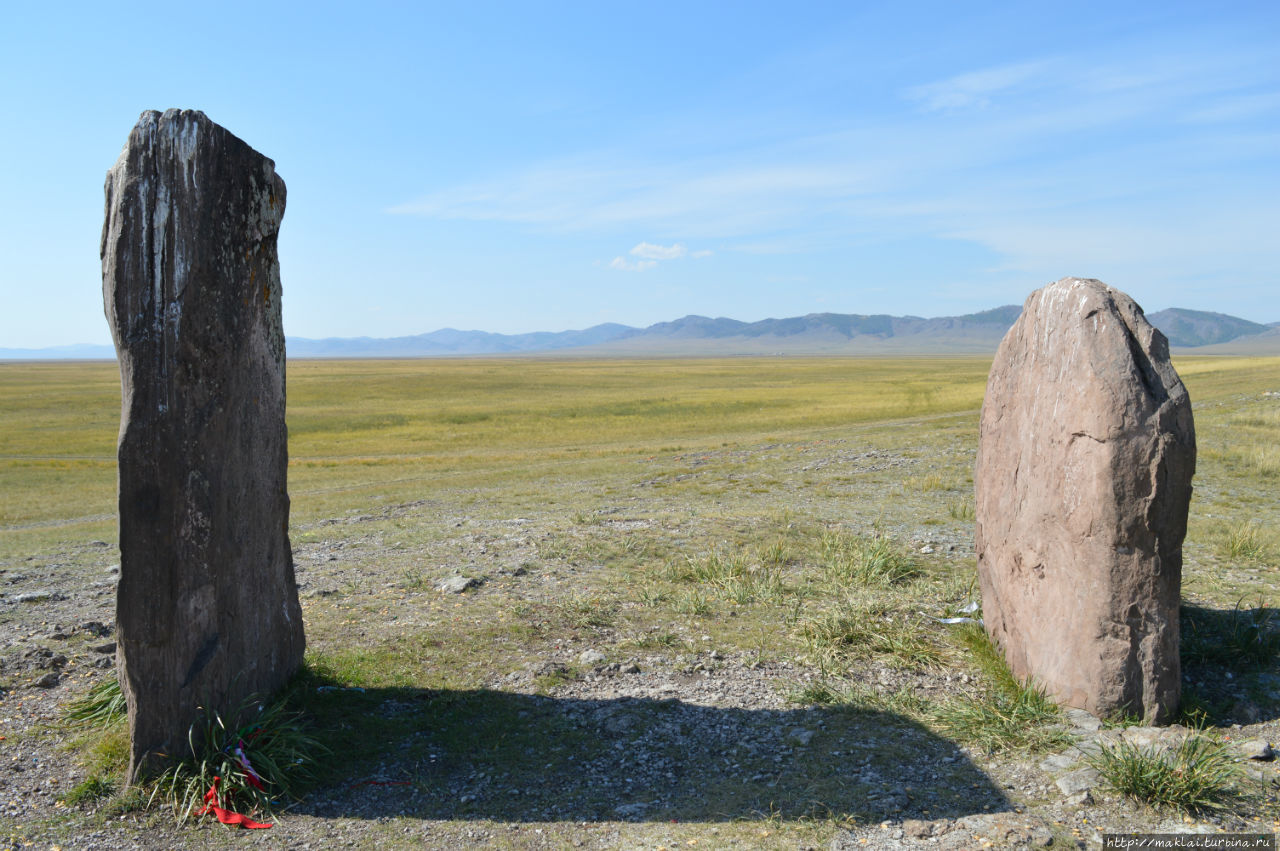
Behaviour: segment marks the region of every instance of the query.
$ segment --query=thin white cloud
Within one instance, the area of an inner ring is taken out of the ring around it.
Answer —
[[[690,161],[658,166],[641,161],[623,160],[603,165],[598,157],[544,164],[489,182],[453,187],[389,208],[390,213],[452,220],[503,221],[568,232],[599,230],[620,226],[678,231],[701,237],[741,236],[771,229],[779,218],[803,216],[835,199],[858,193],[884,179],[874,166],[840,161],[801,165],[778,161],[778,152],[758,151],[753,155],[764,162],[749,165],[717,162]]]
[[[781,140],[691,149],[681,158],[658,163],[645,152],[620,150],[540,163],[486,182],[450,187],[394,208],[394,212],[443,219],[518,223],[550,231],[679,235],[681,242],[642,242],[603,265],[621,271],[641,272],[678,259],[709,256],[688,246],[713,242],[721,252],[761,254],[852,252],[871,244],[923,245],[926,239],[961,240],[988,250],[994,267],[1045,274],[1100,264],[1109,268],[1207,269],[1218,277],[1226,256],[1238,257],[1241,277],[1257,277],[1280,260],[1273,243],[1231,211],[1248,207],[1260,223],[1275,223],[1280,176],[1268,154],[1275,149],[1277,74],[1259,57],[1216,54],[1192,58],[1173,50],[1166,55],[1080,57],[1060,56],[958,74],[899,92],[916,107],[861,121],[810,125]],[[1228,220],[1258,239],[1250,243],[1211,223]],[[1189,208],[1197,215],[1169,220],[1162,210]],[[1238,175],[1243,161],[1257,161],[1246,181]]]
[[[681,258],[686,255],[687,251],[684,245],[677,243],[670,246],[665,246],[642,242],[631,249],[629,253],[633,256],[651,260],[668,260]]]
[[[646,260],[632,261],[621,256],[617,256],[609,264],[610,268],[621,271],[631,272],[642,271],[655,267],[658,261],[652,260]]]
[[[1038,61],[985,69],[961,74],[939,81],[911,88],[906,91],[907,98],[920,102],[928,111],[950,111],[989,106],[994,96],[1022,88],[1037,78],[1042,78],[1051,67],[1051,63],[1047,61]]]
[[[615,257],[609,264],[610,268],[622,271],[642,271],[653,268],[661,261],[677,260],[685,257],[702,258],[711,256],[713,252],[709,250],[700,250],[691,252],[680,242],[668,246],[642,241],[629,251],[629,256],[640,259],[632,261],[622,256]]]
[[[1251,119],[1273,112],[1280,111],[1280,91],[1223,98],[1210,105],[1188,115],[1187,120],[1193,122],[1212,123],[1231,122]]]

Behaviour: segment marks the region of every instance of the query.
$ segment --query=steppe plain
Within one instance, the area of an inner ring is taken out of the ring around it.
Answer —
[[[114,363],[0,363],[0,835],[13,847],[397,847],[774,848],[1095,846],[1103,830],[1280,830],[1276,762],[1239,761],[1236,798],[1224,809],[1190,814],[1145,806],[1099,786],[1067,795],[1056,781],[1073,772],[1071,738],[1122,737],[1124,725],[1089,732],[1070,714],[1014,729],[976,710],[1002,711],[1001,684],[972,625],[937,622],[967,615],[976,598],[971,477],[988,358],[783,358],[710,359],[515,359],[292,361],[289,366],[291,534],[310,650],[292,698],[326,745],[321,782],[266,830],[242,835],[208,824],[176,826],[171,812],[137,809],[112,788],[121,766],[120,730],[84,732],[64,722],[65,705],[112,672],[105,648],[114,618],[115,442],[120,407]],[[1187,719],[1221,741],[1280,740],[1280,674],[1274,656],[1214,651],[1241,636],[1274,646],[1280,562],[1280,359],[1202,358],[1175,361],[1193,399],[1200,452],[1184,571]],[[862,556],[878,547],[887,571],[867,571]]]

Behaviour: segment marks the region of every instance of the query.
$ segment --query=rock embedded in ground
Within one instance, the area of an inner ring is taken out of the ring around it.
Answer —
[[[1182,554],[1195,460],[1194,429],[1189,396],[1169,361],[1167,342],[1129,297],[1097,280],[1064,278],[1032,294],[999,348],[990,375],[982,411],[975,477],[976,546],[986,628],[1019,678],[1036,680],[1058,702],[1102,716],[1128,712],[1158,724],[1177,711],[1180,696],[1179,613]]]
[[[1090,790],[1086,789],[1064,797],[1064,803],[1070,806],[1077,807],[1082,807],[1093,803],[1093,798]]]
[[[1100,780],[1098,771],[1091,767],[1085,767],[1070,772],[1058,778],[1055,782],[1058,787],[1065,796],[1070,797],[1091,790],[1096,787]]]
[[[68,657],[62,654],[57,654],[47,648],[32,648],[24,653],[25,667],[34,670],[61,669],[68,664]]]
[[[814,731],[798,727],[790,730],[788,734],[788,738],[801,745],[806,746],[810,744],[815,735]]]
[[[300,665],[305,641],[288,535],[289,498],[286,490],[285,361],[277,239],[287,193],[273,163],[198,111],[143,112],[106,181],[106,214],[101,245],[105,310],[119,357],[122,382],[122,419],[118,449],[121,570],[117,596],[119,667],[128,706],[131,735],[130,781],[159,762],[159,754],[180,754],[202,705],[229,715],[248,695],[274,693]]]
[[[1170,727],[1130,727],[1120,731],[1119,738],[1131,745],[1139,748],[1171,750],[1180,746],[1193,732],[1187,728],[1175,725]]]
[[[15,603],[31,603],[54,602],[62,601],[66,599],[64,595],[54,592],[46,591],[39,591],[35,592],[26,592],[15,595],[9,599]]]
[[[1063,713],[1066,719],[1076,734],[1085,734],[1099,731],[1103,727],[1100,719],[1082,709],[1068,708]]]
[[[448,593],[459,594],[479,584],[476,579],[459,575],[455,575],[447,578],[440,583],[438,588],[441,592]]]
[[[1069,750],[1065,752],[1051,755],[1040,761],[1039,766],[1043,771],[1052,773],[1068,771],[1078,764],[1080,760],[1080,753]]]
[[[1237,743],[1236,748],[1237,752],[1242,758],[1261,761],[1271,761],[1275,755],[1270,743],[1266,739],[1254,738]]]

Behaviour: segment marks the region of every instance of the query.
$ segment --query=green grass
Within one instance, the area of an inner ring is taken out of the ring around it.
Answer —
[[[782,568],[790,558],[789,549],[785,542],[776,541],[756,553],[739,551],[728,553],[716,551],[697,557],[686,557],[683,564],[677,563],[667,568],[667,574],[677,581],[696,584],[724,600],[740,605],[775,602],[785,599],[788,593],[782,574]]]
[[[70,806],[93,805],[102,799],[113,797],[121,798],[121,787],[129,759],[129,742],[127,726],[122,717],[103,724],[95,724],[86,729],[78,722],[72,722],[83,728],[72,740],[72,746],[79,755],[83,770],[81,778],[62,798],[63,803]],[[143,801],[135,801],[126,793],[121,803],[121,811],[132,809]]]
[[[541,811],[525,803],[466,810],[444,791],[479,771],[512,771],[512,785],[536,790],[546,772],[568,775],[603,746],[539,702],[586,686],[573,663],[588,646],[619,662],[637,661],[645,675],[721,650],[726,666],[753,659],[778,674],[778,688],[799,705],[819,707],[830,728],[853,719],[892,724],[905,717],[940,737],[1026,760],[1028,751],[1065,746],[1053,704],[1018,682],[969,630],[933,623],[976,598],[968,541],[974,516],[969,482],[988,358],[743,358],[632,361],[512,360],[301,362],[289,364],[291,531],[304,590],[310,686],[366,689],[293,695],[335,753],[315,770],[336,784],[383,764],[431,765],[410,778],[442,824],[524,818]],[[1280,359],[1201,358],[1177,361],[1193,397],[1200,454],[1185,563],[1184,659],[1207,683],[1200,697],[1224,721],[1242,699],[1274,718],[1264,676],[1276,666],[1275,621],[1270,606],[1236,601],[1274,599],[1278,520],[1274,472],[1280,417],[1262,391],[1280,387]],[[87,542],[114,540],[114,445],[120,401],[114,364],[0,365],[0,570],[38,575],[56,569],[70,581],[98,581],[119,553]],[[75,733],[84,772],[68,796],[87,804],[118,784],[128,752],[118,724]],[[976,674],[968,700],[926,706],[918,681],[940,679],[949,667]],[[776,790],[749,783],[724,793],[723,810],[751,823],[732,795],[748,796],[766,814]],[[623,837],[637,845],[706,837],[665,822]],[[456,569],[485,580],[467,595],[441,595],[433,584]],[[811,799],[841,802],[861,792],[835,789],[846,779],[838,769]],[[791,790],[778,830],[796,830],[800,791]],[[720,838],[754,839],[726,818]],[[518,673],[530,694],[495,686]],[[834,818],[871,818],[833,805]],[[893,668],[892,685],[881,684],[876,668]],[[914,554],[925,541],[936,545],[934,555]],[[12,608],[0,627],[18,624]]]
[[[972,497],[948,500],[947,507],[948,515],[954,520],[965,522],[971,522],[975,517],[975,508]]]
[[[228,810],[264,816],[292,800],[315,778],[315,764],[330,752],[310,733],[303,714],[288,708],[289,692],[269,702],[250,696],[233,712],[225,714],[202,708],[190,728],[185,752],[175,756],[159,775],[143,779],[132,800],[121,799],[125,809],[161,801],[170,805],[179,821],[186,821],[201,805],[204,796],[218,776],[221,805]],[[69,723],[84,730],[77,749],[86,757],[86,775],[62,799],[69,806],[86,805],[117,794],[130,755],[123,693],[117,678],[109,675],[67,706],[64,716]]]
[[[1255,522],[1243,522],[1234,525],[1228,529],[1221,545],[1221,553],[1224,557],[1235,560],[1246,560],[1261,561],[1266,559],[1270,553],[1272,545],[1268,537]]]
[[[126,711],[126,702],[118,678],[114,676],[109,676],[94,684],[85,695],[73,701],[67,706],[65,714],[68,720],[80,726],[105,727],[119,723],[125,719]]]
[[[928,493],[952,489],[954,485],[942,479],[944,478],[934,472],[926,475],[908,477],[903,480],[902,487],[906,490],[912,490],[924,493]]]
[[[116,795],[120,789],[129,758],[129,746],[125,700],[117,678],[111,674],[96,683],[82,696],[67,704],[64,710],[64,719],[76,731],[73,735],[73,747],[79,752],[84,769],[83,776],[60,800],[67,806],[86,806]]]
[[[1184,664],[1192,666],[1214,665],[1236,672],[1270,670],[1280,661],[1280,612],[1260,601],[1255,608],[1246,608],[1238,601],[1231,610],[1213,610],[1184,605],[1181,614],[1181,653]]]
[[[118,782],[107,774],[93,774],[75,785],[61,800],[67,806],[81,806],[94,803],[102,799],[112,797],[118,791]]]
[[[893,691],[878,689],[864,682],[826,678],[808,682],[798,689],[793,689],[787,696],[790,701],[799,705],[883,711],[915,718],[927,718],[932,704],[909,688],[900,688]]]
[[[295,523],[329,517],[378,495],[390,501],[414,500],[427,482],[497,479],[511,485],[531,481],[566,461],[585,471],[678,448],[688,453],[717,448],[724,442],[750,442],[780,435],[801,439],[850,425],[976,411],[982,399],[989,357],[904,357],[898,358],[563,359],[453,359],[390,361],[290,361],[287,374],[291,493]],[[115,496],[115,443],[119,417],[119,375],[114,363],[0,363],[0,523],[0,556],[56,539],[68,519],[97,537],[110,539]],[[1280,358],[1179,358],[1177,366],[1199,404],[1280,383]],[[1280,468],[1273,438],[1280,426],[1260,414],[1260,424],[1233,428],[1247,440],[1230,448],[1255,476]],[[920,484],[928,488],[962,478],[964,471],[935,480],[924,474]],[[1219,451],[1209,440],[1203,451]]]
[[[1249,456],[1250,465],[1260,474],[1268,478],[1280,478],[1280,449],[1274,446],[1254,447]]]
[[[1061,749],[1071,743],[1071,737],[1053,725],[1059,718],[1059,709],[1035,685],[1028,685],[1013,693],[991,690],[976,698],[960,698],[940,707],[936,713],[937,724],[941,731],[960,740],[974,744],[989,753],[1016,751],[1035,753]]]
[[[893,666],[924,667],[940,665],[944,659],[943,650],[929,637],[920,617],[881,606],[850,603],[805,617],[798,625],[797,632],[810,658],[825,668],[841,657],[858,658],[876,657]]]
[[[966,624],[954,628],[957,641],[968,651],[968,657],[982,673],[985,685],[979,694],[953,700],[937,708],[935,715],[939,729],[949,735],[993,753],[1010,751],[1039,752],[1060,749],[1070,744],[1071,739],[1056,723],[1060,717],[1060,709],[1033,682],[1021,683],[1012,675],[999,651],[990,641],[980,626]]]
[[[569,628],[577,630],[588,630],[612,627],[615,623],[617,608],[615,604],[597,595],[582,593],[568,597],[559,606],[561,616]]]
[[[290,361],[287,375],[291,497],[295,523],[326,517],[378,494],[390,500],[411,501],[430,481],[495,477],[510,484],[531,481],[564,462],[588,467],[643,457],[676,445],[691,451],[719,448],[724,441],[757,440],[770,434],[811,434],[846,425],[977,409],[981,401],[989,358],[806,358],[775,360],[709,358],[644,360],[458,359],[391,361]],[[112,363],[0,363],[0,494],[0,529],[76,519],[85,524],[108,524],[115,509],[115,444],[120,413],[118,368]],[[17,546],[48,537],[30,532],[14,537]]]
[[[1239,782],[1241,773],[1231,754],[1229,745],[1197,731],[1171,750],[1164,751],[1156,747],[1142,747],[1123,740],[1113,744],[1103,744],[1099,751],[1087,759],[1088,764],[1096,769],[1107,787],[1120,794],[1157,808],[1168,808],[1192,813],[1229,808],[1240,801]]]
[[[881,586],[898,584],[919,574],[915,561],[896,542],[882,535],[858,536],[832,530],[823,533],[821,540],[822,559],[826,571],[841,583],[854,583],[860,585]]]
[[[696,588],[689,588],[677,593],[673,606],[675,613],[693,616],[703,616],[711,614],[713,610],[712,599],[703,591]]]
[[[673,632],[648,632],[637,637],[631,641],[629,645],[641,649],[669,649],[680,645],[680,638]]]
[[[168,802],[179,821],[185,821],[201,808],[205,795],[217,783],[221,807],[260,819],[292,801],[316,778],[316,765],[331,753],[309,730],[304,715],[289,708],[285,697],[268,702],[252,696],[228,714],[202,707],[199,718],[190,727],[186,749],[161,774],[145,782],[151,789],[151,800]]]

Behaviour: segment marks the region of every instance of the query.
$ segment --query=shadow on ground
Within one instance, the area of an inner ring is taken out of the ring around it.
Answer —
[[[1184,604],[1181,609],[1181,654],[1184,679],[1183,711],[1194,717],[1198,712],[1210,724],[1253,724],[1280,719],[1280,674],[1276,671],[1280,658],[1280,612],[1260,602],[1255,608],[1239,604],[1229,609],[1217,609]]]
[[[292,810],[321,817],[375,818],[484,819],[503,821],[666,821],[696,822],[769,817],[852,817],[865,822],[893,817],[945,818],[1006,809],[1011,805],[998,788],[951,743],[900,715],[861,708],[802,708],[781,711],[707,707],[671,699],[566,699],[490,690],[436,692],[402,688],[343,690],[307,682],[307,705],[333,752],[328,780]]]

